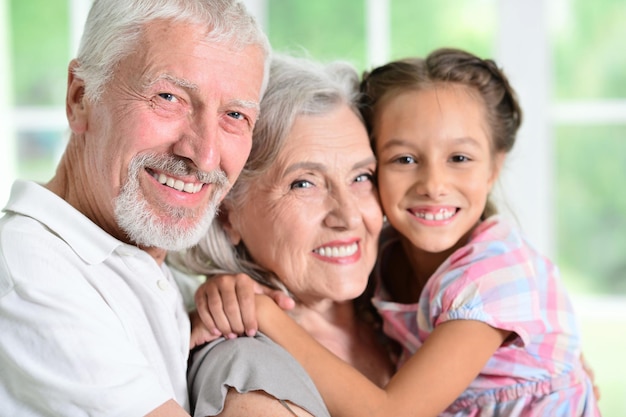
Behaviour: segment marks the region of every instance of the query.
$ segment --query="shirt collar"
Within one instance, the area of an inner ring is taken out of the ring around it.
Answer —
[[[76,254],[88,264],[97,264],[102,262],[118,248],[127,252],[142,251],[138,248],[124,243],[107,233],[92,221],[61,198],[41,185],[31,181],[18,180],[13,183],[9,200],[2,212],[12,213],[30,217],[46,226],[50,231],[58,236],[69,245]]]

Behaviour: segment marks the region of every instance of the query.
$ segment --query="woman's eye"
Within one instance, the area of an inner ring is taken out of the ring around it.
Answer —
[[[175,95],[170,93],[160,93],[157,95],[167,101],[171,102],[175,102],[177,99]]]
[[[304,180],[299,180],[291,183],[290,188],[293,189],[309,188],[313,187],[313,184],[311,182]]]
[[[355,182],[364,182],[368,181],[373,182],[374,178],[373,174],[369,173],[365,173],[356,177]]]

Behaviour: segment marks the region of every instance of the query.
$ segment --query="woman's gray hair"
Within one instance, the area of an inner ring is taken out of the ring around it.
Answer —
[[[264,51],[267,59],[271,50],[266,36],[240,1],[236,0],[94,0],[86,22],[77,57],[78,65],[74,70],[75,75],[85,81],[85,96],[91,101],[97,101],[114,72],[115,66],[123,59],[135,51],[144,26],[150,22],[160,20],[203,25],[207,27],[207,39],[214,42],[231,42],[234,47],[243,47],[249,45],[257,45]],[[264,86],[267,82],[268,72],[266,68]]]
[[[357,104],[359,96],[359,76],[352,65],[341,61],[324,64],[303,58],[281,55],[276,55],[271,58],[269,84],[261,103],[261,116],[254,129],[252,149],[243,171],[224,201],[231,208],[240,206],[245,200],[248,191],[265,171],[273,165],[285,144],[296,118],[301,115],[310,115],[327,114],[346,103],[361,120]],[[185,252],[170,256],[171,261],[188,272],[210,276],[224,274],[245,273],[263,284],[285,289],[273,273],[256,264],[249,254],[243,242],[236,246],[232,244],[219,218],[214,220],[207,235],[195,246]]]

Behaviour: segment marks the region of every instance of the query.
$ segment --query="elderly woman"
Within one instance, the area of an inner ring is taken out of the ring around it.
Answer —
[[[290,313],[298,323],[320,343],[368,376],[376,384],[384,386],[392,374],[393,364],[371,317],[355,300],[365,289],[376,258],[378,237],[382,226],[382,216],[373,179],[376,165],[364,125],[356,107],[358,76],[352,67],[341,62],[325,66],[300,58],[274,57],[271,67],[270,84],[261,104],[261,118],[256,125],[250,158],[237,182],[224,201],[220,214],[205,240],[176,260],[189,271],[207,276],[245,274],[264,284],[285,290],[297,303]],[[194,353],[189,374],[190,390],[196,415],[224,415],[254,404],[256,412],[262,413],[259,403],[269,399],[286,407],[316,415],[327,415],[325,408],[314,408],[322,401],[304,371],[280,348],[261,334],[254,338],[218,339]],[[283,408],[284,415],[294,415],[289,409]],[[301,381],[307,388],[302,393]],[[274,409],[271,415],[281,415]]]

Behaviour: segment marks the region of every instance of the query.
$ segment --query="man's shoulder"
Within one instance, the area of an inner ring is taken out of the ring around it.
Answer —
[[[28,276],[49,275],[54,273],[53,269],[48,266],[64,264],[70,249],[51,231],[35,219],[14,213],[9,213],[0,218],[0,297],[6,295],[24,277]],[[69,268],[65,269],[69,272]]]
[[[5,213],[0,220],[0,252],[4,253],[9,247],[18,252],[27,251],[33,254],[47,256],[59,256],[56,251],[63,253],[72,258],[77,256],[88,264],[95,264],[103,262],[123,243],[108,233],[81,212],[60,197],[38,184],[25,181],[17,181],[13,186],[10,200],[4,209]],[[43,253],[37,253],[31,248],[40,248],[44,243]]]

